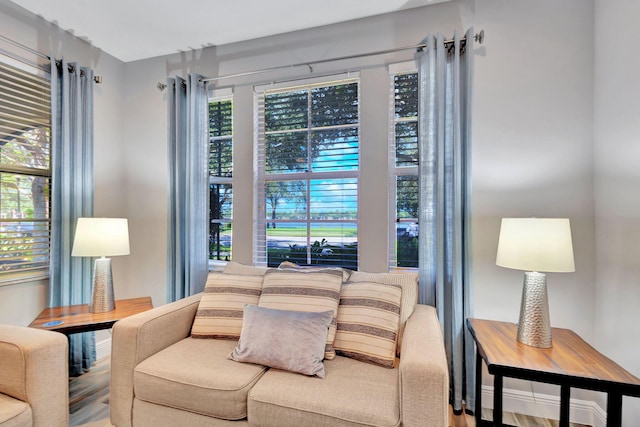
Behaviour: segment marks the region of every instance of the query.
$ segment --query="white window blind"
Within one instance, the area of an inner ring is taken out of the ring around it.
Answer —
[[[418,143],[418,81],[416,72],[400,72],[391,75],[390,115],[391,119],[390,128],[391,132],[390,139],[390,200],[395,202],[390,205],[390,218],[395,219],[390,226],[390,268],[418,268],[418,218],[419,192],[418,169],[419,162]]]
[[[50,209],[50,187],[51,177],[50,158],[51,146],[50,135],[51,121],[50,98],[50,82],[48,78],[28,72],[0,61],[0,283],[9,281],[30,280],[48,276],[50,227],[49,217]]]
[[[359,84],[357,78],[340,81],[261,91],[258,96],[256,112],[257,146],[257,168],[256,193],[257,219],[255,228],[256,246],[254,262],[258,265],[278,266],[283,260],[305,265],[312,264],[342,266],[357,269],[358,259],[358,188],[359,166]]]
[[[233,142],[233,102],[230,96],[212,98],[209,103],[209,184],[210,198],[209,215],[210,221],[209,230],[209,261],[229,261],[231,257],[232,228],[233,182],[233,160],[232,156]]]

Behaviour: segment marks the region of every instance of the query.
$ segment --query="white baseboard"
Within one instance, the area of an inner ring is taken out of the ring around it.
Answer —
[[[503,411],[550,419],[559,420],[560,400],[559,396],[536,393],[511,389],[503,389]],[[572,398],[570,404],[570,421],[576,423],[588,425],[596,427],[606,427],[606,412],[595,402],[576,399]],[[493,386],[482,385],[482,398],[483,408],[488,408],[493,409]]]
[[[110,336],[106,338],[104,338],[96,342],[96,360],[99,360],[110,355],[111,349],[111,338]]]

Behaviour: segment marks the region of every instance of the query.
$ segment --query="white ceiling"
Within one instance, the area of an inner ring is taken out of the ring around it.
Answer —
[[[179,1],[151,0],[11,0],[15,3],[68,31],[117,58],[126,62],[214,45],[219,45],[335,23],[443,2],[448,0],[185,0]]]

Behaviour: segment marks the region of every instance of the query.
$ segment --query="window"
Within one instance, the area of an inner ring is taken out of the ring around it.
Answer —
[[[419,160],[418,145],[418,83],[417,72],[392,74],[391,131],[392,135],[390,139],[391,179],[391,200],[396,202],[392,204],[391,218],[395,219],[392,229],[390,257],[390,268],[407,267],[418,268],[418,214],[419,192],[418,169]]]
[[[51,170],[50,163],[51,142],[50,137],[51,120],[50,101],[50,82],[48,78],[33,74],[4,63],[0,63],[0,282],[37,279],[48,276],[50,225],[49,219]]]
[[[278,265],[284,260],[304,265],[313,264],[341,266],[356,269],[358,264],[358,186],[359,164],[359,85],[357,80],[352,79],[336,82],[265,91],[258,97],[258,177],[257,190],[258,222],[256,226],[256,264]]]
[[[231,257],[232,215],[232,176],[233,172],[232,163],[233,131],[233,105],[231,97],[213,98],[209,104],[209,183],[210,199],[209,216],[210,220],[209,237],[209,261],[229,261]]]

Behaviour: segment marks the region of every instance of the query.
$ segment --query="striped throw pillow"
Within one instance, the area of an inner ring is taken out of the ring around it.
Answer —
[[[372,282],[387,285],[399,285],[402,289],[402,295],[400,317],[400,323],[399,327],[396,353],[400,357],[403,333],[404,327],[407,320],[413,312],[418,300],[418,274],[413,272],[401,273],[372,273],[356,271],[351,274],[349,281],[354,282]]]
[[[389,368],[394,368],[396,352],[396,347],[401,307],[402,289],[399,285],[388,285],[372,282],[348,282],[343,284],[341,291],[341,297],[337,317],[337,331],[334,345],[337,354],[355,359]]]
[[[259,300],[263,281],[263,276],[220,273],[210,273],[192,325],[191,336],[195,338],[206,338],[239,339],[241,333],[243,316],[243,309],[246,304],[257,304]]]
[[[327,270],[303,272],[296,270],[270,270],[265,274],[262,291],[259,301],[258,306],[268,308],[293,311],[312,312],[333,311],[334,315],[329,328],[325,351],[325,359],[333,359],[336,355],[333,347],[336,331],[336,317],[340,296],[340,290],[342,283],[342,271],[336,270]]]

